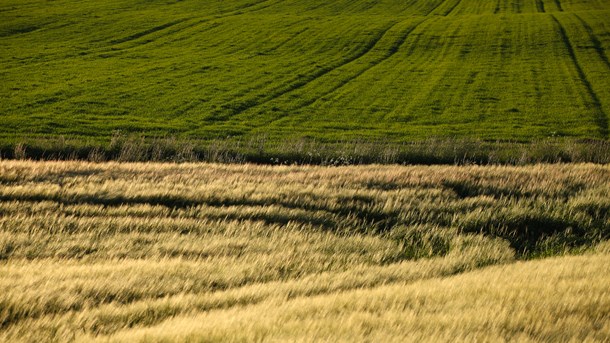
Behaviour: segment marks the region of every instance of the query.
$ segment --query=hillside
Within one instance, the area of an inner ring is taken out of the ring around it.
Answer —
[[[148,1],[114,0],[30,0],[18,1],[0,0],[0,140],[9,141],[26,137],[63,135],[108,140],[114,130],[157,136],[211,138],[233,136],[251,137],[266,133],[272,138],[309,137],[325,140],[364,138],[408,141],[431,137],[470,137],[488,139],[533,139],[552,136],[569,136],[607,139],[610,97],[610,2],[605,0],[376,0],[209,0],[154,0]]]

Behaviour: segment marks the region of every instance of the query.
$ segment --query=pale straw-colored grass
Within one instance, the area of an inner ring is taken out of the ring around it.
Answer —
[[[467,166],[361,166],[347,167],[184,164],[0,161],[0,341],[140,340],[183,341],[449,341],[543,340],[604,341],[608,338],[608,240],[610,229],[610,165]]]

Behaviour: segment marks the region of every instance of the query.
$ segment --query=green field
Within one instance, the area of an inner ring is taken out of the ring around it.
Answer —
[[[0,342],[96,341],[127,342],[312,342],[430,342],[459,341],[608,342],[610,332],[610,166],[587,164],[512,166],[352,166],[346,167],[185,164],[1,161],[0,166]]]
[[[207,1],[47,0],[0,1],[0,141],[13,142],[30,137],[84,137],[91,140],[108,141],[113,132],[206,139],[267,135],[272,139],[311,137],[321,140],[380,139],[392,141],[411,141],[431,137],[457,137],[528,140],[556,136],[607,139],[610,103],[610,1],[604,0],[337,0],[213,0]]]

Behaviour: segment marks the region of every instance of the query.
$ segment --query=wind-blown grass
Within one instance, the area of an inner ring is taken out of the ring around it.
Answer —
[[[362,166],[340,167],[183,164],[2,161],[0,165],[0,340],[11,341],[134,341],[373,340],[500,340],[580,340],[603,341],[608,338],[608,239],[610,235],[610,170],[607,165],[465,166]]]

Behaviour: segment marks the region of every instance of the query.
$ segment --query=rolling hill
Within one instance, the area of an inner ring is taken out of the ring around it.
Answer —
[[[211,0],[146,0],[12,1],[0,0],[0,138],[8,142],[23,137],[52,137],[60,135],[106,140],[117,130],[149,136],[175,136],[208,139],[220,137],[250,137],[265,134],[272,138],[309,137],[324,140],[353,139],[385,139],[393,141],[411,141],[431,137],[467,137],[485,139],[534,139],[551,136],[608,139],[610,97],[610,1],[600,0],[376,0]]]

